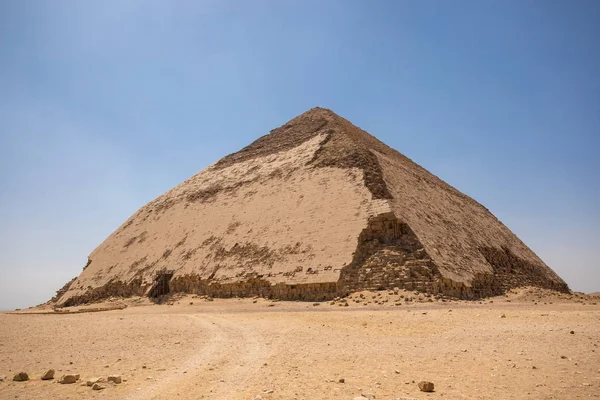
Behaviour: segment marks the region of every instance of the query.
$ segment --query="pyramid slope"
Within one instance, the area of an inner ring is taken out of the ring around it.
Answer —
[[[109,296],[160,295],[170,290],[224,296],[262,295],[287,299],[319,300],[361,289],[400,287],[469,298],[499,293],[511,287],[527,284],[567,291],[567,285],[509,230],[485,208],[367,133],[327,109],[315,108],[297,117],[238,152],[225,157],[141,208],[90,254],[88,263],[79,277],[62,290],[58,303],[64,305],[93,301]]]

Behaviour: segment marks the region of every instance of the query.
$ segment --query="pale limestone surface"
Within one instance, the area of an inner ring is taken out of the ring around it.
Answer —
[[[339,278],[340,269],[351,262],[358,236],[371,216],[391,211],[387,200],[372,199],[362,180],[362,173],[359,169],[311,168],[306,165],[313,157],[324,137],[320,135],[291,150],[238,163],[230,167],[218,170],[210,167],[143,207],[90,254],[91,263],[75,281],[62,301],[70,297],[84,294],[88,287],[100,287],[115,278],[127,282],[141,273],[145,284],[151,285],[156,272],[163,269],[174,269],[175,277],[193,274],[225,283],[235,281],[249,271],[258,274],[271,283],[285,282],[290,283],[336,282]],[[213,248],[201,245],[211,238],[218,238],[221,248],[229,252],[238,244],[251,244],[276,254],[276,262],[270,266],[251,256],[233,256],[215,260]],[[217,184],[223,189],[207,202],[186,201],[186,195],[211,188]],[[252,181],[229,191],[225,190],[241,181]],[[194,252],[188,259],[182,257],[189,251]],[[127,245],[133,238],[144,238],[136,241]],[[172,253],[167,257],[162,256],[170,249]],[[281,173],[272,177],[275,170]],[[305,273],[309,267],[312,273]]]

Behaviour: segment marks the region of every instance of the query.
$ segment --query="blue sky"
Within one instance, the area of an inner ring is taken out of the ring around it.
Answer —
[[[0,309],[29,306],[48,300],[60,286],[80,272],[90,252],[140,206],[227,154],[238,149],[313,106],[329,107],[485,205],[570,284],[573,290],[600,291],[600,177],[600,46],[600,3],[594,0],[454,1],[140,1],[135,0],[71,1],[0,0]]]

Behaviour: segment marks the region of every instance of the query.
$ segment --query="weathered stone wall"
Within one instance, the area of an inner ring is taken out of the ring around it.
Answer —
[[[266,298],[273,298],[285,300],[319,301],[333,299],[337,294],[337,286],[335,282],[313,283],[299,284],[291,285],[282,283],[274,284],[260,278],[253,278],[239,282],[229,283],[221,283],[203,279],[194,275],[190,275],[174,278],[170,283],[170,288],[172,292],[179,292],[196,294],[222,298],[259,296]]]
[[[60,305],[65,307],[82,304],[97,302],[110,297],[123,297],[142,296],[146,293],[147,285],[142,284],[142,278],[136,278],[128,282],[124,282],[120,280],[112,280],[100,287],[89,287],[87,291],[80,295],[71,297]]]
[[[515,255],[509,248],[481,247],[479,250],[494,270],[493,278],[489,283],[494,293],[502,293],[511,288],[528,285],[565,292],[570,292],[567,284],[561,280],[557,280],[547,274],[536,265]],[[473,285],[479,284],[478,279],[476,279]]]
[[[433,293],[437,292],[436,282],[439,277],[439,273],[417,237],[408,225],[397,219],[393,213],[384,213],[370,219],[367,226],[361,233],[358,240],[358,245],[352,263],[342,270],[339,284],[341,292],[348,292],[360,290],[372,290],[387,289],[396,287]]]

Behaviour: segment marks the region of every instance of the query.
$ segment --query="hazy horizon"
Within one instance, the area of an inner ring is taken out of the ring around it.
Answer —
[[[222,157],[236,151],[313,106],[328,107],[485,206],[576,291],[600,292],[600,211],[600,156],[600,80],[600,57],[596,42],[600,34],[600,3],[555,1],[537,2],[331,1],[327,2],[223,1],[57,1],[53,3],[0,0],[0,236],[0,309],[26,308],[49,300],[59,288],[82,271],[89,253],[140,207]]]

